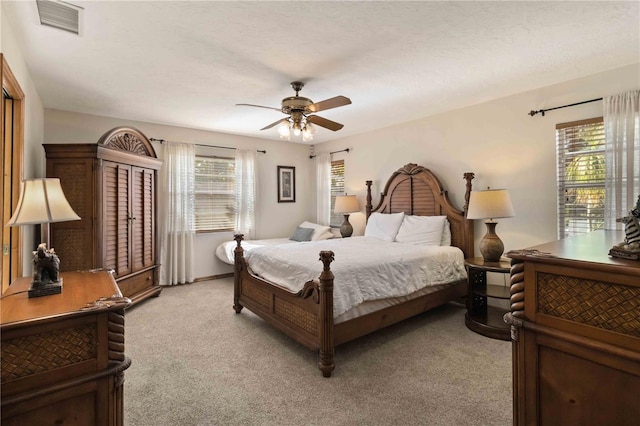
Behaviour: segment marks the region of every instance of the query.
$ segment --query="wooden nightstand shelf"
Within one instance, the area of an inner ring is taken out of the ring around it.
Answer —
[[[504,314],[509,310],[487,305],[488,298],[510,300],[510,291],[508,286],[487,285],[486,272],[492,272],[506,274],[510,274],[510,262],[506,260],[498,262],[485,262],[481,257],[465,259],[465,263],[468,273],[468,281],[467,312],[465,316],[465,324],[471,330],[488,337],[510,341],[510,329],[503,319]]]

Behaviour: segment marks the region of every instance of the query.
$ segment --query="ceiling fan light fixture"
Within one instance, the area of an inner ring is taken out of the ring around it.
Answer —
[[[290,140],[291,135],[290,128],[290,124],[288,121],[284,121],[279,125],[278,126],[277,130],[281,139],[288,140]]]
[[[311,99],[299,96],[300,91],[305,83],[298,81],[293,81],[290,86],[297,92],[295,96],[284,98],[281,103],[281,108],[276,108],[252,104],[237,104],[235,105],[272,109],[283,113],[289,115],[289,117],[275,122],[260,129],[265,130],[276,127],[281,139],[290,140],[292,132],[296,137],[301,135],[304,142],[313,140],[313,136],[316,132],[316,125],[334,131],[341,130],[344,126],[341,124],[316,115],[309,115],[317,112],[351,104],[351,100],[344,96],[336,96],[323,101],[314,103]]]
[[[305,128],[310,135],[312,136],[316,134],[316,128],[312,123],[308,122],[305,124]]]
[[[307,125],[303,130],[302,133],[302,139],[305,143],[306,142],[313,140],[313,135],[309,130]]]

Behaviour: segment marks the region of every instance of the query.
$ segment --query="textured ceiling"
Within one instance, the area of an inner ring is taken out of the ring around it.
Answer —
[[[635,63],[640,62],[640,2],[396,2],[264,2],[70,1],[83,8],[81,36],[40,25],[35,1],[2,1],[2,9],[8,18],[45,107],[108,116],[273,139],[278,139],[276,128],[260,132],[260,128],[285,116],[280,111],[234,106],[237,102],[279,107],[281,99],[294,94],[288,83],[297,79],[307,83],[300,95],[319,101],[338,95],[348,96],[354,104],[317,114],[345,125],[338,133],[319,128],[314,143],[373,130],[437,113]]]

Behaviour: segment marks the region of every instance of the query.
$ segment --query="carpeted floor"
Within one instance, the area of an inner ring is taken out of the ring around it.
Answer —
[[[126,353],[134,363],[125,373],[125,393],[124,414],[126,426],[259,425],[506,425],[512,424],[511,385],[511,343],[487,338],[470,331],[464,326],[464,306],[452,303],[336,348],[336,369],[332,378],[324,379],[317,368],[317,355],[278,332],[245,309],[237,316],[232,309],[233,289],[232,278],[164,288],[161,296],[144,302],[126,312]]]

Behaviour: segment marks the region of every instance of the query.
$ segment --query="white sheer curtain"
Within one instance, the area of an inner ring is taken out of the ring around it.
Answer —
[[[605,229],[622,229],[621,224],[616,224],[616,219],[627,215],[629,211],[633,209],[640,194],[640,89],[606,97],[603,100],[605,139],[606,143],[605,153],[606,169],[605,192]]]
[[[172,285],[192,282],[194,278],[193,266],[194,254],[195,220],[194,208],[195,202],[194,182],[195,162],[195,149],[193,144],[164,142],[164,162],[160,172],[160,178],[158,195],[159,207],[160,285]]]
[[[316,163],[316,175],[317,197],[317,220],[318,224],[327,226],[330,224],[331,208],[331,155],[328,153],[316,155],[315,159]]]
[[[244,234],[245,239],[255,239],[255,217],[256,187],[255,181],[256,171],[256,156],[257,154],[255,150],[243,150],[237,149],[235,155],[235,232]]]

